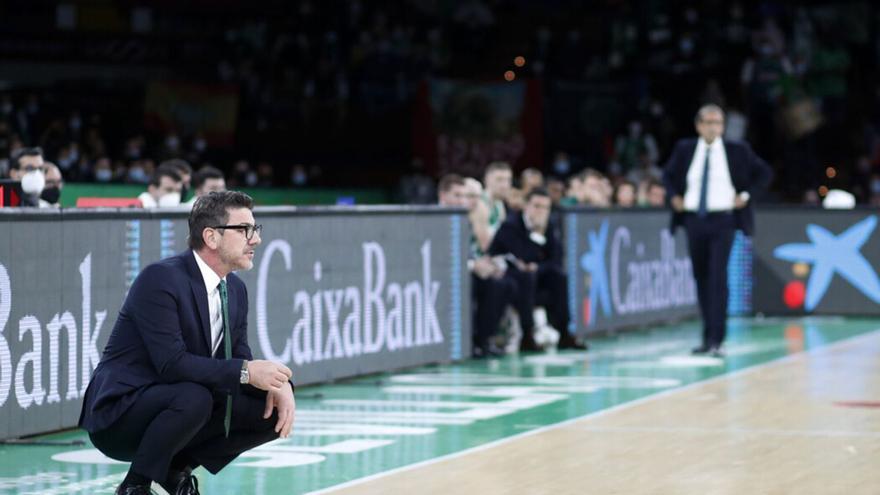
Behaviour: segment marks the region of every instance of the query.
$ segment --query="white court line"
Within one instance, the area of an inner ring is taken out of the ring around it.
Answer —
[[[880,432],[872,431],[821,430],[796,430],[774,429],[753,429],[736,427],[732,428],[707,428],[685,427],[587,427],[582,430],[599,433],[625,433],[629,432],[648,433],[690,434],[727,435],[749,435],[795,437],[863,437],[880,438]]]
[[[819,348],[803,351],[740,370],[683,386],[678,388],[670,389],[615,406],[533,430],[524,432],[471,448],[386,471],[367,476],[307,493],[306,495],[317,495],[329,493],[338,490],[352,487],[399,473],[442,462],[496,447],[517,440],[560,428],[588,418],[592,419],[604,416],[639,405],[671,396],[675,394],[733,378],[757,372],[769,367],[780,365],[808,356],[820,355],[863,340],[870,340],[880,334],[880,328],[862,334],[847,338]]]

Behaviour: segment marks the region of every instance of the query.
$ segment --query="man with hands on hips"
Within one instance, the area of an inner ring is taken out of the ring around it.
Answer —
[[[695,125],[699,138],[682,139],[677,143],[665,167],[663,179],[673,213],[671,231],[681,224],[685,227],[703,325],[702,344],[693,349],[693,353],[723,357],[721,346],[725,339],[728,296],[727,266],[736,230],[742,230],[747,236],[753,233],[754,217],[751,200],[768,186],[772,178],[772,169],[744,142],[730,141],[722,138],[724,130],[724,113],[720,107],[710,104],[700,108],[695,118]]]
[[[131,462],[130,470],[115,492],[126,495],[149,494],[153,480],[171,494],[188,495],[200,493],[192,469],[201,465],[214,475],[243,452],[290,433],[294,421],[295,405],[291,369],[279,363],[253,359],[247,339],[248,298],[245,283],[232,272],[251,269],[256,247],[261,243],[261,226],[254,223],[253,200],[241,192],[228,191],[209,194],[198,199],[189,216],[189,250],[146,267],[132,284],[86,392],[79,424],[89,432],[93,445],[110,458]]]

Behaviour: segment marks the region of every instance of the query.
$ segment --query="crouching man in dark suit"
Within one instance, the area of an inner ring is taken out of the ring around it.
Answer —
[[[254,224],[252,198],[240,192],[221,192],[200,197],[189,216],[189,251],[147,266],[132,285],[87,390],[79,422],[99,450],[111,458],[131,462],[130,470],[115,493],[128,495],[149,494],[153,480],[171,494],[198,494],[198,483],[190,471],[199,465],[215,474],[243,452],[280,437],[287,437],[293,424],[295,405],[290,369],[278,363],[253,359],[247,340],[248,299],[245,284],[232,272],[252,268],[255,248],[260,244],[261,226]]]
[[[489,254],[495,256],[506,256],[510,265],[506,275],[515,278],[517,288],[514,303],[518,313],[523,334],[520,349],[524,351],[535,351],[542,350],[534,340],[534,321],[532,313],[536,304],[542,304],[546,309],[550,325],[560,333],[558,349],[586,349],[586,345],[577,341],[569,331],[570,318],[568,301],[567,278],[562,266],[562,248],[557,227],[550,222],[552,202],[545,188],[534,188],[527,196],[522,214],[512,214],[501,226],[495,235],[489,248]]]
[[[721,346],[726,336],[728,289],[727,266],[736,230],[742,230],[747,236],[753,233],[754,217],[751,199],[767,187],[772,178],[772,170],[746,143],[723,140],[724,114],[721,108],[715,105],[705,105],[697,112],[695,123],[699,138],[682,139],[677,143],[664,171],[664,182],[673,211],[672,230],[681,225],[685,226],[703,324],[702,344],[693,350],[694,354],[709,354],[719,358],[723,356]]]

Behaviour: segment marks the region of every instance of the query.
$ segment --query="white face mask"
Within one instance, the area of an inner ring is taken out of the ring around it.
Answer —
[[[26,194],[40,194],[43,190],[45,186],[45,177],[42,171],[37,170],[26,173],[22,178],[21,183],[22,191]]]
[[[180,205],[181,196],[180,193],[167,193],[159,198],[157,203],[159,207],[175,207]]]

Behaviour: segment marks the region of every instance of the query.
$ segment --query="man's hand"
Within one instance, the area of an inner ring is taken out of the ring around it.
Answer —
[[[247,361],[247,365],[249,376],[249,384],[261,390],[270,391],[277,391],[285,385],[289,386],[288,381],[292,376],[292,371],[287,367],[281,364],[264,360]]]
[[[741,209],[746,207],[748,200],[743,198],[740,194],[735,197],[734,208],[737,209]]]
[[[485,280],[491,277],[495,274],[497,268],[491,258],[483,256],[474,260],[473,269],[474,273],[481,279]]]
[[[278,410],[278,420],[275,427],[275,432],[278,433],[280,438],[288,438],[293,425],[295,413],[295,398],[290,385],[287,381],[284,386],[279,389],[269,390],[266,399],[266,406],[264,412],[263,418],[267,419],[271,417],[273,408]]]
[[[674,211],[679,212],[684,211],[684,198],[680,195],[676,195],[671,198],[671,204]]]

